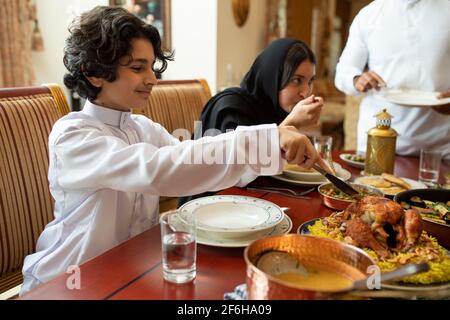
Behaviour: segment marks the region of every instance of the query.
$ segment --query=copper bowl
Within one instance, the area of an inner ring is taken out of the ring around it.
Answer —
[[[398,203],[405,202],[410,203],[410,199],[415,196],[417,196],[424,200],[427,200],[437,202],[445,202],[450,201],[450,190],[440,189],[412,189],[410,190],[404,191],[395,195],[394,200]],[[450,224],[445,224],[445,222],[440,223],[428,218],[422,217],[422,223],[423,229],[430,235],[436,238],[439,244],[445,248],[450,249]]]
[[[344,210],[352,203],[357,200],[347,200],[330,196],[324,193],[323,190],[326,188],[328,188],[333,185],[330,183],[325,183],[318,186],[318,191],[323,201],[326,206],[332,209],[339,210]],[[376,188],[360,184],[350,183],[357,191],[364,191],[371,194],[369,195],[379,196],[383,197],[384,193],[380,190]]]
[[[260,256],[271,251],[280,251],[288,253],[292,255],[306,267],[315,267],[334,271],[354,281],[362,279],[366,277],[367,268],[375,264],[374,260],[362,250],[356,247],[334,240],[305,235],[290,234],[286,235],[268,237],[254,241],[244,250],[244,257],[247,267],[247,281],[248,298],[252,300],[263,300],[267,299],[274,300],[290,299],[303,300],[310,300],[327,299],[335,297],[340,291],[322,291],[303,288],[279,279],[259,269],[256,264]]]

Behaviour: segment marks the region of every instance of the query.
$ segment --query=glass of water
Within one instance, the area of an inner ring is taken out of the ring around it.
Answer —
[[[330,136],[314,136],[313,139],[314,146],[317,151],[322,158],[326,161],[327,161],[330,166],[335,174],[336,174],[336,172],[333,161],[332,156],[332,150],[333,138]]]
[[[442,155],[440,151],[429,150],[427,149],[422,149],[420,152],[419,180],[428,186],[432,188],[438,186],[439,173]]]
[[[179,210],[174,210],[163,214],[160,219],[162,250],[163,276],[165,280],[175,283],[185,283],[194,280],[196,276],[196,228],[195,217],[193,213]]]

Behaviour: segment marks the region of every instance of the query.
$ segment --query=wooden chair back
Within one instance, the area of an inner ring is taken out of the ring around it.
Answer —
[[[206,103],[211,98],[211,94],[207,81],[194,79],[195,80],[161,80],[153,89],[146,107],[135,112],[143,114],[164,127],[172,134],[174,130],[183,128],[193,132],[194,126],[194,122],[198,120],[201,112]]]
[[[48,155],[48,137],[54,123],[61,117],[69,112],[69,106],[62,90],[58,85],[49,84],[37,87],[13,88],[0,89],[0,259],[0,293],[16,286],[22,282],[21,270],[25,256],[34,252],[37,239],[43,230],[46,224],[53,220],[53,212],[54,202],[49,190],[49,186],[47,177],[49,160]]]

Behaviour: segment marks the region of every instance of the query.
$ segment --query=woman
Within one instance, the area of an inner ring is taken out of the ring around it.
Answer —
[[[273,123],[295,126],[297,129],[318,123],[323,102],[322,98],[311,95],[315,78],[315,55],[307,45],[301,41],[287,38],[283,38],[272,42],[256,59],[241,83],[240,87],[230,88],[223,91],[211,98],[204,108],[200,117],[201,125],[196,128],[194,137],[197,139],[206,135],[216,135],[229,130],[233,130],[240,125],[253,125]],[[207,193],[180,199],[178,204],[182,204],[191,199],[209,195]]]

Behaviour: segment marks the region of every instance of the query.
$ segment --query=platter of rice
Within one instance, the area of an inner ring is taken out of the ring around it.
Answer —
[[[428,262],[430,270],[416,275],[404,278],[401,282],[390,285],[385,285],[384,287],[390,286],[395,289],[418,289],[423,288],[429,290],[431,286],[436,286],[436,289],[450,289],[450,254],[446,249],[439,245],[436,239],[420,229],[417,229],[418,233],[415,238],[414,242],[405,240],[399,245],[392,244],[392,239],[389,239],[384,245],[380,245],[380,236],[377,234],[368,235],[364,237],[364,230],[374,230],[377,226],[370,228],[358,228],[363,225],[362,221],[368,221],[368,217],[364,216],[359,222],[362,224],[356,227],[357,233],[348,232],[353,223],[347,208],[345,211],[336,212],[325,218],[314,219],[306,222],[299,227],[298,233],[337,240],[356,246],[362,249],[374,259],[382,272],[392,271],[403,265],[410,263]],[[370,211],[370,207],[364,207],[365,214]],[[401,230],[398,225],[393,225],[395,230]],[[406,217],[401,217],[401,223],[404,223]],[[355,210],[355,206],[348,208]],[[358,208],[361,209],[361,203]],[[392,201],[388,199],[384,201]],[[378,242],[374,243],[374,239]]]

